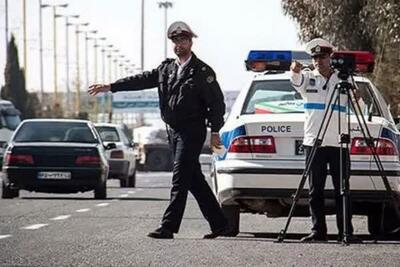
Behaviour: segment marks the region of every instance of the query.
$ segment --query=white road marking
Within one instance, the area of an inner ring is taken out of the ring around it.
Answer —
[[[81,213],[90,211],[90,209],[88,208],[83,208],[85,209],[80,209],[76,210],[76,212]]]
[[[128,194],[134,194],[136,192],[134,191],[128,191]]]
[[[48,225],[49,224],[32,224],[34,225],[25,226],[27,227],[23,227],[20,229],[29,230],[35,230],[39,229]]]
[[[62,215],[49,219],[52,220],[56,221],[59,220],[63,220],[67,219],[71,217],[71,215]]]
[[[104,207],[109,205],[111,203],[100,203],[95,206],[101,207]]]
[[[11,237],[12,235],[7,234],[5,235],[0,235],[0,239],[3,239]]]
[[[144,189],[141,188],[137,189],[137,191],[144,191],[142,190]]]
[[[120,197],[124,198],[128,197],[128,194],[121,194]]]

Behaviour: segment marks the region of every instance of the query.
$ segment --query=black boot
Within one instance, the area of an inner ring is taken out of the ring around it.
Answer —
[[[152,232],[148,233],[148,237],[159,239],[174,239],[173,232],[165,228],[161,227],[160,227]]]

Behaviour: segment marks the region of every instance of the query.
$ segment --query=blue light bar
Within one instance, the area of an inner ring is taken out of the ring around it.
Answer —
[[[306,62],[311,62],[310,56],[304,51],[276,51],[268,50],[270,51],[260,50],[253,50],[249,52],[247,60],[245,61],[246,65],[246,69],[258,72],[270,70],[279,71],[289,71],[292,60],[298,60],[302,63]]]

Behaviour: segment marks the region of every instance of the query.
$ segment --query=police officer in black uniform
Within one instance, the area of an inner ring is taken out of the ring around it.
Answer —
[[[211,233],[204,236],[204,238],[215,238],[221,235],[230,235],[228,223],[214,195],[205,180],[199,161],[199,156],[206,137],[206,131],[207,123],[211,130],[211,146],[218,148],[222,145],[218,133],[223,124],[223,116],[225,112],[224,98],[214,72],[210,67],[199,59],[191,50],[193,37],[197,37],[186,23],[179,21],[171,24],[168,30],[168,38],[173,41],[176,59],[167,59],[152,71],[118,80],[110,85],[96,84],[89,87],[88,93],[94,95],[100,92],[112,92],[138,90],[158,87],[158,92],[162,119],[167,125],[170,144],[174,157],[173,175],[170,202],[165,212],[159,228],[147,235],[153,238],[173,238],[173,234],[178,232],[182,219],[189,190],[192,193],[199,205],[201,211],[210,224]]]

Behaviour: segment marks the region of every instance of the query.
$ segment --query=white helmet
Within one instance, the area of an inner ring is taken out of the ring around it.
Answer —
[[[317,55],[328,54],[330,55],[333,51],[334,48],[331,43],[321,38],[315,38],[306,44],[306,52],[312,56],[312,57]]]
[[[176,36],[181,35],[185,35],[190,37],[190,38],[194,37],[198,37],[197,36],[185,22],[180,21],[176,21],[169,26],[167,33],[169,39],[171,39]]]

